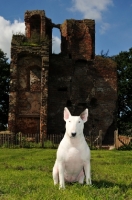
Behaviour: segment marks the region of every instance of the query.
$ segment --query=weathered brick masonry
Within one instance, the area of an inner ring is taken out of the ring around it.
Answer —
[[[66,20],[62,25],[52,23],[51,19],[47,18],[44,11],[34,10],[36,11],[26,11],[25,16],[26,36],[22,35],[13,35],[11,46],[11,64],[10,99],[9,120],[8,124],[10,130],[16,133],[20,131],[24,133],[38,133],[41,138],[43,134],[45,138],[47,134],[59,134],[64,132],[63,110],[66,105],[73,115],[79,115],[87,106],[89,109],[89,120],[85,125],[84,133],[88,135],[91,133],[95,135],[98,135],[99,130],[103,130],[105,143],[113,143],[113,133],[115,128],[116,116],[117,84],[116,67],[115,63],[110,59],[103,58],[99,56],[95,56],[95,24],[94,20],[84,19],[86,20],[73,20],[75,19]],[[52,54],[52,29],[54,27],[59,29],[61,33],[61,54]]]

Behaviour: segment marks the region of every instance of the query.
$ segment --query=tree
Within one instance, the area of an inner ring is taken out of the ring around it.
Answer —
[[[10,70],[10,66],[8,62],[7,63],[8,58],[6,58],[6,54],[0,49],[0,131],[3,130],[5,130],[7,128],[8,118],[9,99],[9,80]]]
[[[117,119],[118,117],[117,123],[119,130],[120,133],[123,134],[130,134],[130,133],[132,130],[132,49],[131,47],[127,53],[127,51],[119,53],[119,55],[115,56],[115,60],[117,64],[117,68],[118,84],[118,114]]]
[[[107,55],[109,54],[109,50],[106,50],[108,51],[104,53],[104,52],[105,51],[101,50],[100,56],[104,58],[111,58]]]

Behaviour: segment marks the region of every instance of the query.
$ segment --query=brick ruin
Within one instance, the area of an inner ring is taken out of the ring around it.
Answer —
[[[63,24],[56,24],[52,23],[51,19],[47,18],[43,10],[25,11],[25,35],[19,34],[13,35],[11,45],[11,57],[10,74],[11,72],[10,87],[9,118],[8,123],[9,130],[15,133],[21,132],[24,133],[35,133],[45,137],[50,134],[60,134],[65,132],[65,123],[63,119],[63,111],[64,107],[68,107],[72,115],[78,115],[87,107],[89,110],[89,119],[85,126],[84,133],[87,135],[92,134],[97,136],[100,130],[102,130],[104,134],[104,143],[113,143],[113,136],[116,124],[116,111],[117,89],[117,83],[116,64],[110,58],[103,58],[100,56],[95,56],[95,21],[90,19],[78,20],[71,19],[65,20]],[[60,31],[61,37],[61,52],[57,54],[52,53],[52,29],[57,27]]]

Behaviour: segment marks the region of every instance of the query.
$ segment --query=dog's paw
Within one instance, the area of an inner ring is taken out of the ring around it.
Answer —
[[[65,186],[64,185],[60,185],[59,188],[59,190],[64,189],[65,189]]]
[[[90,177],[87,181],[86,179],[86,185],[91,185],[92,183]]]
[[[59,183],[55,181],[54,180],[54,185],[57,185]]]

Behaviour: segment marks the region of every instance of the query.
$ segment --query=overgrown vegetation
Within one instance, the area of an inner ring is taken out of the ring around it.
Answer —
[[[19,32],[19,33],[14,34],[12,40],[12,44],[16,44],[22,46],[36,46],[44,44],[42,43],[47,44],[49,44],[51,42],[48,37],[49,36],[39,36],[41,35],[36,32],[33,32],[30,38],[27,38],[24,34]]]
[[[74,184],[66,184],[66,190],[59,190],[58,187],[53,185],[52,174],[52,170],[55,160],[56,150],[42,149],[0,149],[0,200],[31,200],[29,199],[37,200],[69,200],[73,199],[78,200],[103,200],[101,199],[110,200],[131,200],[132,194],[132,184],[131,180],[132,164],[132,151],[91,151],[92,182],[92,186],[81,185],[76,183]]]

